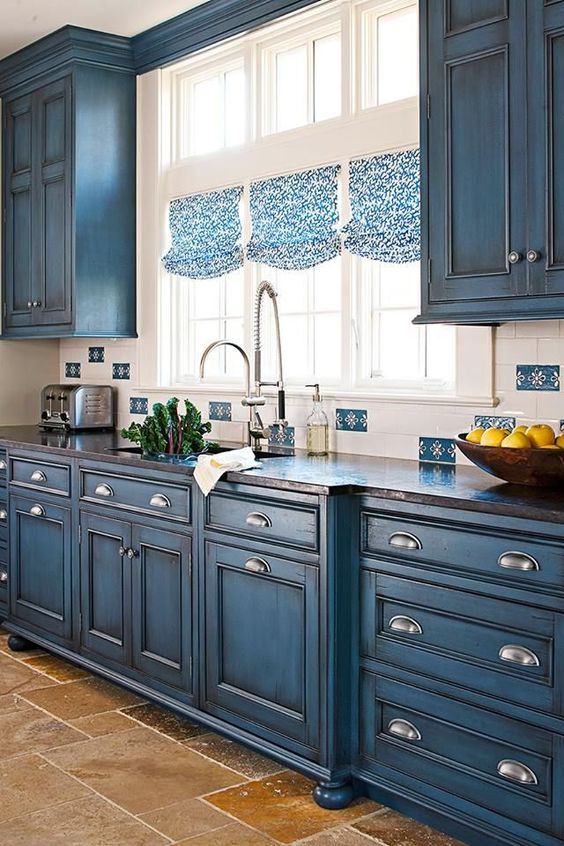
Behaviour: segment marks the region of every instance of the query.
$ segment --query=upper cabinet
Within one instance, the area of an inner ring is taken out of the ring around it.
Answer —
[[[564,0],[424,0],[420,4],[421,46],[422,248],[422,313],[416,322],[488,323],[506,320],[564,316]]]
[[[0,91],[3,101],[3,333],[4,337],[135,336],[135,81],[127,39],[67,27],[0,62]]]

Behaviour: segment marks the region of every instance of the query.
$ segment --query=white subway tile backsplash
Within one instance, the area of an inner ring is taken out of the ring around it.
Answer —
[[[560,334],[560,321],[555,319],[553,320],[525,321],[516,323],[516,338],[545,338],[558,337]]]

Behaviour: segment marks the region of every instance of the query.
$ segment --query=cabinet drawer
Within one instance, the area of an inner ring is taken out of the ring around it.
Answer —
[[[186,523],[190,522],[191,514],[191,487],[185,483],[176,485],[170,482],[164,482],[158,479],[143,479],[121,475],[120,476],[95,470],[80,469],[80,496],[82,501],[87,501],[135,511]]]
[[[70,496],[70,465],[11,456],[10,461],[10,482],[18,487],[44,491],[65,496]]]
[[[364,510],[361,514],[361,555],[366,556],[381,556],[404,559],[410,563],[414,563],[444,566],[456,571],[466,571],[476,575],[488,576],[521,586],[527,585],[539,588],[558,587],[564,590],[564,544],[548,540],[530,540],[526,537],[518,537],[482,526],[470,527],[466,525],[441,525]]]
[[[546,712],[562,715],[563,668],[554,659],[562,647],[564,629],[562,616],[554,612],[364,570],[361,574],[361,654],[432,679],[439,679]]]
[[[555,775],[564,762],[562,739],[544,730],[466,704],[368,673],[363,673],[361,679],[361,723],[360,754],[363,767],[371,769],[387,768],[387,775],[404,783],[407,776],[411,788],[425,795],[434,787],[444,791],[441,800],[460,809],[462,803],[472,803],[483,808],[483,813],[494,812],[538,830],[559,835],[564,829],[564,807],[560,801],[553,801]]]
[[[6,450],[0,450],[0,484],[4,484],[7,477],[7,470],[8,464]]]
[[[254,491],[250,494],[225,491],[213,491],[206,500],[205,522],[206,528],[222,531],[236,532],[238,536],[242,534],[250,538],[264,539],[279,544],[315,551],[319,549],[319,512],[316,497],[306,497],[288,493],[282,500],[259,495]]]

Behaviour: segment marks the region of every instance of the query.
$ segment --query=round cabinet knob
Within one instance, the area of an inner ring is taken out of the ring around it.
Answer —
[[[30,309],[34,306],[33,305],[32,301],[27,301],[27,308]]]
[[[539,251],[533,250],[529,250],[527,253],[527,261],[530,263],[534,263],[540,259],[541,255]]]
[[[39,300],[35,300],[34,302],[33,300],[32,306],[35,308],[37,308],[41,306],[41,301]]]
[[[522,259],[522,254],[517,251],[513,250],[508,254],[508,260],[510,264],[515,264],[519,263]]]

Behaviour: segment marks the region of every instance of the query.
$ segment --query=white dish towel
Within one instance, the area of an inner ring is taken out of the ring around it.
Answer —
[[[194,478],[205,496],[211,492],[221,477],[227,472],[244,470],[262,466],[256,461],[254,453],[251,447],[246,447],[241,449],[212,455],[203,455],[199,456],[194,472]]]

